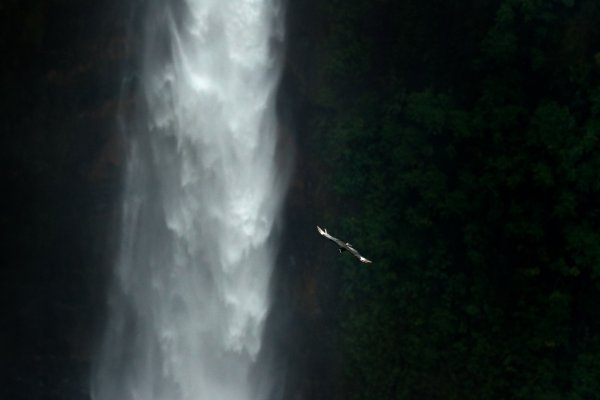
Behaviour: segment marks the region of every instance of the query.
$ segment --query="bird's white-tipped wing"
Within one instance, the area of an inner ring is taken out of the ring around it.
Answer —
[[[317,226],[317,229],[320,234],[326,237],[330,237],[331,236],[327,233],[326,229],[320,228],[322,227]]]
[[[351,246],[348,246],[347,249],[352,255],[359,259],[359,261],[360,261],[364,263],[371,263],[373,262],[369,260],[364,257],[355,249]]]
[[[342,241],[341,240],[334,237],[328,233],[326,229],[320,228],[322,227],[317,226],[317,229],[320,234],[333,242],[337,245],[342,248],[346,248],[346,244]]]

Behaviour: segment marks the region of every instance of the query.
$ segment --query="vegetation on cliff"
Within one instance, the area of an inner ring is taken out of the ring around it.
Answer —
[[[322,3],[324,34],[309,123],[325,144],[321,151],[333,175],[324,177],[334,190],[339,212],[328,226],[364,250],[375,263],[368,267],[344,258],[338,337],[342,346],[343,376],[337,399],[592,399],[600,393],[600,313],[595,304],[600,297],[600,118],[600,4],[590,0],[492,0],[481,2],[329,0]]]

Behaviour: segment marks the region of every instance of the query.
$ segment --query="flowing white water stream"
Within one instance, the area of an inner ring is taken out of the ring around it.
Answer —
[[[146,108],[130,125],[128,169],[126,173],[120,248],[110,300],[106,331],[92,374],[91,392],[93,400],[245,400],[259,397],[251,388],[249,374],[260,348],[263,326],[269,305],[268,286],[273,264],[272,229],[279,209],[283,188],[275,159],[276,125],[274,94],[279,78],[279,60],[272,50],[272,44],[280,40],[281,14],[273,0],[157,0],[150,2],[145,20],[145,46],[141,86]]]

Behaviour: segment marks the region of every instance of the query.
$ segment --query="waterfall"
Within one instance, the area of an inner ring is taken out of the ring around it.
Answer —
[[[119,252],[115,266],[105,331],[92,371],[91,394],[93,400],[241,400],[258,398],[248,377],[259,353],[265,318],[269,308],[268,286],[274,261],[273,228],[280,206],[285,179],[276,162],[276,135],[275,92],[279,77],[279,59],[273,47],[282,40],[281,11],[273,0],[148,0],[143,20],[143,51],[139,51],[141,109],[125,124],[129,157],[125,176]]]

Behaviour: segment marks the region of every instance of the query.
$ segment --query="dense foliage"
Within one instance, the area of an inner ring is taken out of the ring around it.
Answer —
[[[433,0],[328,0],[322,3],[325,32],[322,54],[311,127],[326,139],[322,152],[333,172],[328,181],[335,190],[340,212],[330,222],[331,230],[349,238],[374,264],[369,268],[344,258],[339,329],[344,373],[339,399],[589,399],[600,398],[600,251],[600,27],[600,3],[592,0],[519,0],[448,2]]]

